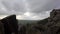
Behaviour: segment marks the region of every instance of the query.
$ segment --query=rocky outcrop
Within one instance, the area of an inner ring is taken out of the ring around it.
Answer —
[[[3,25],[4,29],[5,34],[12,34],[13,33],[18,34],[18,23],[16,19],[16,15],[13,15],[6,17],[1,20],[0,21],[3,23],[4,27]]]
[[[47,20],[49,21],[46,24],[41,24],[42,22],[40,22],[41,23],[34,26],[34,27],[36,30],[40,30],[41,34],[60,34],[60,9],[53,9],[50,14],[50,17],[49,16]],[[44,20],[45,22],[46,20]],[[42,21],[43,21],[43,20]],[[39,23],[39,22],[38,23]]]
[[[50,13],[50,17],[49,17],[47,25],[48,29],[48,32],[46,33],[53,34],[59,34],[60,30],[59,32],[60,28],[60,9],[56,9],[52,10],[52,12]]]

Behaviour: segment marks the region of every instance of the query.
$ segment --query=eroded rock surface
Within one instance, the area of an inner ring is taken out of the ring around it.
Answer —
[[[0,34],[4,34],[4,27],[2,22],[0,20]]]
[[[50,17],[48,17],[48,23],[45,24],[45,25],[42,24],[42,25],[41,24],[39,25],[37,24],[37,25],[35,25],[35,28],[41,31],[40,32],[42,32],[41,34],[60,34],[60,9],[54,9],[50,12]],[[38,25],[38,26],[37,26]],[[44,30],[44,31],[43,31]]]
[[[6,17],[0,20],[3,24],[4,26],[4,34],[9,34],[13,33],[18,34],[18,21],[17,23],[16,15],[13,15]]]

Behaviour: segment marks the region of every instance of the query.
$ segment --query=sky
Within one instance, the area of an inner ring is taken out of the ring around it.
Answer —
[[[16,15],[17,19],[22,20],[39,20],[44,19],[50,16],[50,12],[54,9],[59,9],[60,7],[60,0],[0,0],[0,19],[4,19],[3,18],[9,15],[16,14],[17,16]]]

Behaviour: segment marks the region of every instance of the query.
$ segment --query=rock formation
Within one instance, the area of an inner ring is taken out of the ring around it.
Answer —
[[[48,31],[49,29],[48,33],[50,34],[59,34],[60,30],[59,32],[60,28],[60,9],[56,9],[52,10],[52,12],[50,14],[50,16],[48,20],[47,27],[48,25]],[[49,32],[50,30],[50,33]]]
[[[38,25],[40,24],[35,25],[34,28],[40,30],[40,32],[43,32],[40,34],[60,34],[60,9],[53,9],[51,13],[50,12],[50,17],[46,18],[48,19],[48,23],[44,24],[44,25],[42,24]],[[42,19],[42,21],[43,21],[43,20]],[[45,21],[45,20],[44,19],[44,21]],[[40,23],[41,23],[41,22],[40,21]]]
[[[13,33],[18,34],[18,24],[16,19],[16,15],[13,15],[6,17],[1,20],[0,20],[3,24],[4,26],[4,30],[5,34],[9,34]]]

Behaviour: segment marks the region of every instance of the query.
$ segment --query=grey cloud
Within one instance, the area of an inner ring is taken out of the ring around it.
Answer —
[[[29,9],[31,10],[30,13],[32,13],[32,16],[37,16],[41,18],[42,17],[43,18],[48,17],[50,12],[47,11],[51,10],[55,8],[58,8],[60,7],[60,1],[60,0],[26,0],[26,1],[29,5]],[[23,15],[26,11],[27,13],[25,5],[26,4],[22,1],[24,0],[1,0],[0,3],[1,4],[2,4],[1,6],[0,4],[0,9],[3,4],[4,8],[6,9],[6,11],[0,10],[0,15],[4,15],[4,14],[8,15],[12,14]],[[25,19],[30,19],[28,18],[33,19],[30,17],[25,17]],[[47,12],[49,13],[46,13]],[[58,7],[58,6],[59,6],[59,7]]]
[[[50,10],[58,7],[58,4],[60,7],[59,2],[60,4],[60,0],[41,0],[43,1],[39,0],[35,1],[35,0],[32,2],[31,0],[30,4],[31,2],[31,8],[33,13],[39,13],[43,12],[48,11]]]
[[[23,5],[16,3],[12,3],[11,5],[11,2],[4,2],[6,1],[2,2],[7,9],[8,10],[13,10],[18,11],[22,11],[24,7],[23,6]]]
[[[55,1],[57,0],[27,0],[28,4],[29,3],[31,11],[29,11],[35,13],[39,13],[43,12],[48,11],[57,7],[58,4],[57,4],[59,0]],[[13,10],[17,12],[22,12],[23,14],[25,11],[26,13],[25,8],[24,4],[22,0],[12,0],[14,1],[8,0],[10,1],[7,0],[2,2],[3,4],[7,9],[8,10],[10,11]],[[60,3],[60,2],[59,1],[59,3]]]

